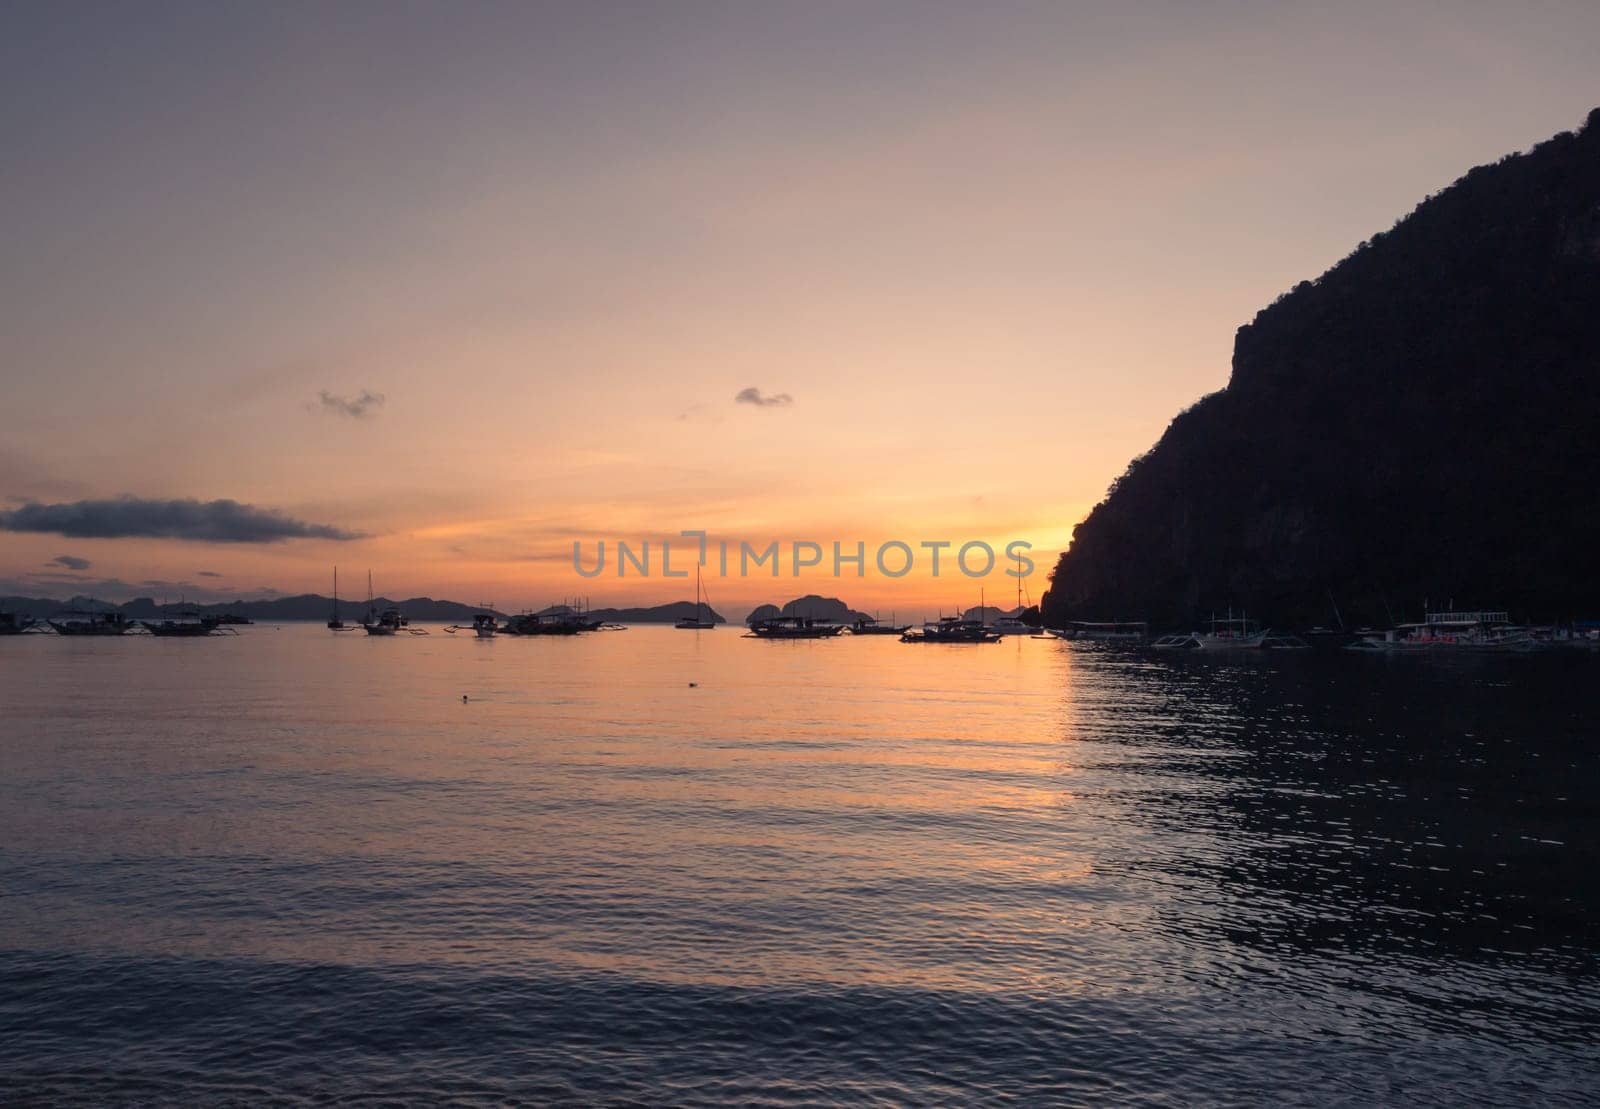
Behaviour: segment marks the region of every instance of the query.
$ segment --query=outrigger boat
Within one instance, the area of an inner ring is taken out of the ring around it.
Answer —
[[[845,630],[846,625],[796,616],[779,616],[754,622],[748,628],[753,637],[767,639],[816,639],[837,636]]]
[[[848,627],[852,635],[902,635],[910,629],[910,625],[895,625],[893,612],[889,624],[880,624],[875,617],[861,617]]]
[[[120,612],[95,612],[69,611],[50,618],[46,621],[58,634],[68,636],[118,636],[126,634],[133,626],[132,622]]]
[[[1144,622],[1105,622],[1071,621],[1063,628],[1047,630],[1057,638],[1114,641],[1140,641],[1148,636],[1148,625]]]
[[[1534,649],[1537,644],[1528,629],[1512,624],[1506,611],[1480,611],[1462,612],[1446,611],[1426,614],[1423,623],[1404,624],[1383,632],[1367,633],[1344,649],[1352,651],[1405,653],[1432,651],[1471,651],[1478,652],[1523,651]]]
[[[198,637],[210,635],[217,630],[221,621],[218,617],[201,615],[197,612],[188,611],[174,614],[160,620],[144,620],[138,621],[150,634],[159,637]]]
[[[1162,636],[1151,644],[1153,649],[1164,651],[1192,650],[1206,652],[1262,648],[1269,633],[1244,616],[1234,617],[1230,610],[1226,618],[1212,617],[1210,633],[1193,632]]]
[[[933,643],[987,643],[1000,642],[1003,634],[985,626],[980,619],[964,619],[959,615],[939,618],[936,622],[926,622],[919,631],[907,630],[901,637],[902,642]]]
[[[542,613],[522,613],[510,618],[501,630],[506,634],[517,636],[556,635],[573,635],[589,630],[588,621],[571,612],[546,612]]]
[[[373,594],[371,574],[369,570],[369,592],[367,613],[363,618],[361,625],[369,636],[394,636],[409,623],[397,607],[388,607],[380,613],[376,609]]]
[[[0,635],[14,635],[21,634],[36,626],[38,622],[34,617],[18,613],[0,612]]]
[[[459,631],[472,631],[477,638],[484,639],[491,638],[504,629],[498,623],[496,614],[493,610],[493,604],[480,602],[483,611],[474,614],[471,625],[453,625],[443,628],[446,633],[453,634]]]
[[[395,636],[401,628],[406,627],[406,622],[399,609],[390,607],[375,615],[370,610],[367,618],[363,620],[362,626],[369,636]]]

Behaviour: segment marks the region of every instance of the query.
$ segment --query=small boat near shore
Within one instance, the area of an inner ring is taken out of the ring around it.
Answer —
[[[1148,624],[1143,621],[1132,622],[1124,621],[1103,622],[1073,621],[1060,628],[1045,629],[1049,634],[1058,638],[1072,640],[1141,641],[1148,637]]]
[[[1512,623],[1507,611],[1484,610],[1460,612],[1451,611],[1427,613],[1422,623],[1407,623],[1379,632],[1368,632],[1347,646],[1345,650],[1362,653],[1410,653],[1444,651],[1467,652],[1503,652],[1536,650],[1540,645],[1529,629]]]
[[[1033,636],[1039,629],[1026,623],[1019,614],[1000,615],[991,626],[992,630],[1002,635],[1023,636]]]

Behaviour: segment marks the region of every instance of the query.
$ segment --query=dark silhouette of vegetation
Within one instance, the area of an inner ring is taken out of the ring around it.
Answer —
[[[1600,108],[1582,128],[1470,172],[1314,281],[1301,282],[1237,331],[1230,384],[1177,416],[1152,451],[1135,460],[1077,529],[1043,602],[1047,622],[1135,614],[1159,624],[1182,625],[1231,606],[1282,624],[1386,622],[1431,606],[1508,608],[1525,619],[1557,619],[1600,613],[1600,164]]]

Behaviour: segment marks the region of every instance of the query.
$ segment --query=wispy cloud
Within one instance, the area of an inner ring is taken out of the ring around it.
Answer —
[[[219,578],[225,576],[218,572],[206,570],[200,570],[195,573],[200,577]]]
[[[319,397],[322,408],[326,411],[342,416],[354,419],[364,419],[372,415],[387,402],[384,394],[363,389],[358,395],[349,398],[323,390],[319,391]]]
[[[344,540],[363,538],[362,534],[330,525],[304,522],[279,512],[226,499],[203,502],[195,499],[156,500],[127,496],[111,499],[95,499],[55,504],[28,502],[11,511],[0,511],[0,529],[16,532],[51,533],[77,538],[164,538],[213,543],[270,543],[297,538]]]
[[[792,405],[793,397],[787,393],[763,394],[758,387],[750,386],[739,391],[734,398],[736,403],[747,404],[759,407],[778,407]]]
[[[678,421],[712,424],[721,424],[725,418],[719,414],[720,409],[714,410],[710,405],[703,403],[695,403],[683,410],[677,417]]]
[[[73,571],[83,571],[89,569],[92,564],[90,560],[75,556],[63,554],[53,559],[49,565],[58,565]]]

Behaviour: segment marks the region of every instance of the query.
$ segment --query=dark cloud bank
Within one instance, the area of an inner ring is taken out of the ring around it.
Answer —
[[[268,543],[297,538],[348,540],[364,537],[359,533],[324,524],[308,523],[275,511],[225,499],[202,502],[194,499],[155,500],[127,496],[118,498],[51,504],[29,502],[14,510],[0,511],[0,529],[18,532],[51,533],[77,538],[165,538],[214,543]]]

